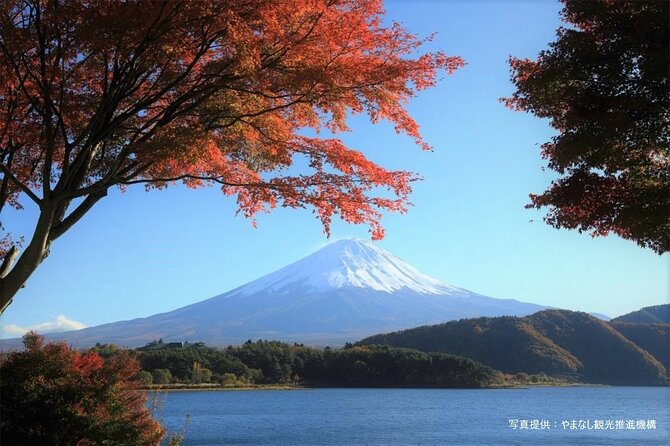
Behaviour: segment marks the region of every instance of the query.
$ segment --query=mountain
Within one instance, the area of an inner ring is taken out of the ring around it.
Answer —
[[[71,332],[48,335],[49,339],[61,339],[75,346],[90,346],[97,342],[106,343],[113,342],[123,346],[139,346],[158,338],[177,341],[201,341],[211,345],[237,344],[250,339],[271,339],[320,345],[339,345],[376,333],[470,317],[531,314],[546,307],[510,299],[495,299],[453,286],[423,274],[399,258],[370,242],[355,239],[337,241],[304,258],[277,271],[223,294],[173,311],[144,318],[107,324]],[[0,344],[9,349],[7,341]]]
[[[534,374],[543,372],[553,376],[569,376],[584,382],[612,384],[643,385],[664,383],[667,379],[666,368],[650,353],[633,342],[606,322],[585,313],[562,310],[545,310],[526,317],[502,317],[461,320],[438,325],[420,327],[399,332],[376,335],[362,340],[358,344],[369,345],[377,344],[416,349],[428,352],[442,352],[468,357],[496,369],[509,373],[525,372]]]
[[[590,312],[589,314],[601,320],[606,321],[610,321],[611,319],[612,318],[604,314],[596,312]]]
[[[650,306],[641,309],[615,318],[610,321],[611,325],[629,339],[649,352],[665,366],[666,370],[670,370],[670,304],[662,304],[664,305]]]
[[[670,303],[661,305],[645,307],[639,310],[612,319],[612,322],[626,322],[649,323],[670,323]]]
[[[670,372],[670,324],[664,323],[640,323],[613,321],[609,324],[634,343],[650,353],[665,367],[666,371]]]

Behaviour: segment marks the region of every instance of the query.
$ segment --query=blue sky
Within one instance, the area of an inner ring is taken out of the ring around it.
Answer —
[[[554,177],[539,155],[539,145],[554,133],[545,120],[506,109],[497,99],[511,93],[507,56],[533,57],[554,39],[560,5],[552,1],[505,2],[485,1],[387,2],[388,16],[420,35],[439,33],[429,47],[464,57],[468,65],[430,90],[421,93],[409,106],[433,152],[421,152],[408,138],[396,135],[388,124],[371,125],[362,118],[352,119],[352,132],[340,136],[349,144],[388,168],[409,169],[419,173],[425,180],[416,184],[409,213],[384,217],[387,237],[378,244],[428,274],[452,284],[492,297],[509,298],[581,311],[595,311],[614,316],[649,305],[669,303],[669,255],[660,256],[615,237],[593,239],[575,231],[558,231],[541,223],[541,212],[523,209],[531,192],[541,192]],[[329,242],[310,211],[280,210],[259,217],[257,230],[247,220],[235,216],[235,204],[216,188],[191,190],[180,187],[146,193],[138,187],[110,194],[87,217],[52,246],[51,253],[1,318],[0,337],[12,337],[27,326],[76,328],[75,322],[89,326],[164,312],[217,295],[295,261]],[[29,234],[36,212],[27,202],[25,212],[2,215],[3,222],[12,232]],[[331,240],[354,236],[368,238],[367,228],[334,223]]]

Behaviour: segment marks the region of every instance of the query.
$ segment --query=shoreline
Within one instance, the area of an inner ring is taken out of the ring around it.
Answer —
[[[267,390],[298,390],[307,388],[302,386],[282,385],[259,385],[237,386],[205,385],[194,385],[169,384],[165,385],[142,386],[139,390],[150,392],[194,391],[244,391]]]
[[[523,384],[512,384],[494,385],[480,388],[438,387],[352,387],[330,386],[307,386],[285,385],[274,385],[270,384],[266,385],[228,386],[224,386],[208,384],[204,385],[176,384],[142,386],[139,390],[150,392],[201,391],[231,391],[290,390],[331,389],[428,389],[435,390],[439,389],[444,390],[523,390],[539,387],[610,387],[610,385],[602,384],[578,383],[554,383],[532,384],[521,383]]]

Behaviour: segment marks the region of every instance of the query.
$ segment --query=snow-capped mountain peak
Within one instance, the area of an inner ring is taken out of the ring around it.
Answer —
[[[396,256],[368,241],[359,239],[344,239],[332,243],[310,255],[273,273],[260,278],[238,289],[238,293],[251,294],[267,291],[275,294],[288,293],[298,285],[301,289],[318,292],[342,288],[367,288],[375,291],[392,292],[402,289],[431,294],[445,294],[460,293],[464,291],[435,279],[420,272]]]
[[[97,342],[106,343],[112,342],[124,346],[139,346],[157,338],[206,342],[211,345],[237,344],[249,339],[267,339],[335,346],[371,335],[470,317],[511,315],[524,316],[546,308],[542,306],[509,299],[495,299],[452,286],[421,273],[402,260],[371,242],[356,239],[337,241],[302,259],[275,272],[223,294],[170,311],[139,319],[118,322],[50,336],[51,339],[61,339],[73,345],[89,347]]]

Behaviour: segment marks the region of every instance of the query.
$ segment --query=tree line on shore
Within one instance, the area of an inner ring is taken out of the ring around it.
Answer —
[[[162,348],[142,348],[129,352],[136,356],[142,368],[140,376],[144,383],[160,385],[171,384],[196,384],[211,383],[223,385],[281,384],[316,386],[395,387],[451,387],[474,388],[486,387],[499,380],[500,376],[495,370],[469,359],[444,353],[428,353],[415,350],[382,346],[355,346],[348,344],[343,349],[318,349],[299,344],[290,344],[277,341],[260,340],[256,342],[249,341],[239,346],[217,349],[200,343],[183,346],[166,346]],[[122,350],[113,345],[97,345],[92,350],[104,356],[113,356]]]

